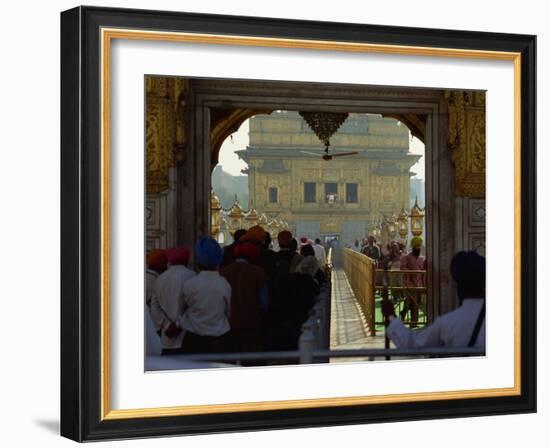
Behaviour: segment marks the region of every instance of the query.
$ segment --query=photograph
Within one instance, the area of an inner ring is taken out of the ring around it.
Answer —
[[[459,356],[485,355],[485,91],[255,81],[148,76],[144,77],[145,115],[145,298],[146,370],[266,366],[290,364],[355,362]],[[461,203],[460,222],[453,253],[441,254],[433,244],[440,239],[430,227],[433,217],[443,215],[450,201]],[[197,207],[189,207],[187,184],[203,184],[203,191],[210,191],[209,202],[198,202],[208,209],[207,229],[192,227]],[[201,148],[210,162],[200,172],[190,166],[190,129],[206,129]],[[421,108],[427,101],[439,105],[437,134],[448,144],[438,150],[449,154],[441,163],[427,134],[427,121],[433,122],[433,112]],[[435,171],[455,186],[445,203],[438,202],[439,190],[448,186],[430,182]],[[206,96],[213,105],[206,115],[196,113],[196,96]],[[452,280],[445,282],[433,274],[439,270]],[[245,106],[243,96],[254,108]]]

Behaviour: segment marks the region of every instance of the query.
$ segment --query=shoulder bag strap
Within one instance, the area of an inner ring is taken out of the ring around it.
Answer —
[[[476,341],[483,322],[485,318],[486,308],[485,300],[484,302],[478,316],[475,326],[468,344],[468,347],[473,347]]]

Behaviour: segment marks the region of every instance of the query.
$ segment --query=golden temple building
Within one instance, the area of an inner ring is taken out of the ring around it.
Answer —
[[[296,235],[327,240],[337,237],[342,244],[349,244],[366,236],[381,220],[383,216],[390,216],[409,206],[411,168],[422,157],[409,152],[410,135],[408,128],[395,119],[371,114],[351,114],[332,137],[330,151],[336,153],[357,151],[357,154],[333,158],[328,161],[322,159],[324,146],[298,112],[276,111],[268,115],[256,115],[250,119],[249,144],[247,148],[236,153],[247,163],[249,206],[262,211],[272,217],[286,219]]]

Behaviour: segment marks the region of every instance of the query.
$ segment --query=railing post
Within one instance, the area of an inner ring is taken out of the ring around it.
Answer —
[[[369,263],[370,281],[371,279],[369,294],[370,303],[371,327],[371,336],[376,336],[376,324],[375,303],[375,290],[376,292],[375,283],[375,274],[376,276],[375,268],[375,264],[372,260]]]
[[[313,362],[313,352],[314,338],[312,330],[309,326],[304,329],[299,340],[300,364],[309,364]]]

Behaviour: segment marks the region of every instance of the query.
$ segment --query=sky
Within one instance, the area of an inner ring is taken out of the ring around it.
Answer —
[[[234,152],[238,150],[245,149],[249,143],[249,139],[248,135],[249,129],[249,122],[247,119],[241,126],[239,130],[226,139],[222,145],[219,156],[219,162],[222,166],[223,170],[233,175],[238,175],[243,173],[239,172],[247,166]],[[414,154],[424,155],[424,144],[414,136],[410,144],[410,152]],[[423,156],[410,170],[416,174],[416,178],[425,179],[424,158]]]

